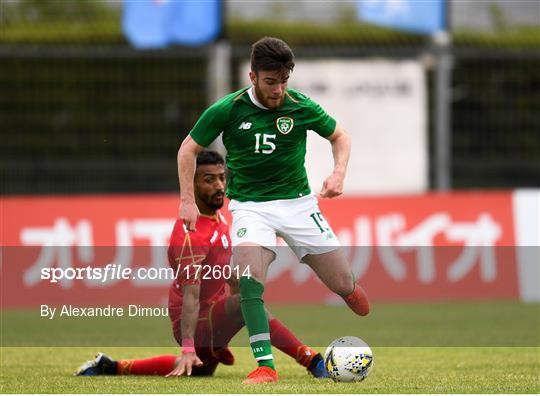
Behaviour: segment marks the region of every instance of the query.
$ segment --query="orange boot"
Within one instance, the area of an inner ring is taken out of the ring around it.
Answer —
[[[368,314],[370,309],[368,298],[366,293],[360,285],[356,283],[353,292],[343,298],[351,310],[357,314],[357,315],[364,316]]]
[[[266,366],[260,366],[249,374],[248,373],[247,379],[243,381],[243,384],[249,384],[270,383],[277,382],[278,380],[277,372],[270,367]]]

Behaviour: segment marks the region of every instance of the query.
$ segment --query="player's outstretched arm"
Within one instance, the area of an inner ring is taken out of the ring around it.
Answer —
[[[166,377],[173,376],[191,375],[193,366],[200,366],[203,364],[197,355],[195,350],[194,341],[195,332],[198,320],[200,304],[199,301],[200,287],[200,283],[183,286],[183,298],[181,318],[182,350],[182,355],[175,367]]]
[[[331,175],[325,179],[320,194],[320,198],[331,198],[339,196],[343,193],[343,185],[350,154],[350,137],[346,131],[338,124],[336,124],[335,130],[328,138],[331,144],[334,161],[334,169]]]
[[[182,143],[178,152],[177,159],[178,170],[180,189],[181,201],[179,211],[179,216],[190,231],[195,231],[195,226],[200,213],[195,201],[194,194],[194,177],[196,166],[196,160],[198,153],[202,151],[203,147],[199,145],[188,135]]]

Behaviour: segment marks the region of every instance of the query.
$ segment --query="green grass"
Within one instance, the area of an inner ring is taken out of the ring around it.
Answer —
[[[219,366],[214,377],[204,378],[120,377],[72,377],[71,373],[82,361],[91,357],[99,348],[44,348],[36,347],[14,348],[2,348],[1,393],[8,393],[540,393],[539,372],[540,349],[536,347],[472,347],[450,348],[423,347],[407,348],[374,348],[375,366],[370,376],[363,383],[343,384],[309,378],[303,368],[281,353],[276,352],[280,383],[257,386],[241,385],[241,379],[254,367],[249,348],[233,347],[238,362],[232,367]],[[103,349],[112,356],[118,358],[133,358],[174,353],[176,348],[109,348]]]
[[[473,346],[540,346],[540,305],[506,301],[460,302],[409,304],[375,304],[369,317],[363,318],[351,314],[347,307],[317,306],[270,306],[272,312],[292,329],[307,344],[317,347],[325,347],[335,338],[345,335],[358,335],[372,346],[396,347],[423,346],[445,346],[450,347]],[[39,308],[31,310],[2,311],[0,324],[1,346],[112,346],[161,347],[174,345],[168,317],[135,317],[89,318],[56,317],[52,320],[40,317]],[[245,346],[246,335],[241,334],[233,340],[233,346]]]
[[[540,393],[540,304],[495,301],[487,303],[473,302],[417,304],[376,304],[369,317],[357,318],[344,307],[325,307],[305,306],[273,307],[272,311],[305,342],[321,352],[336,336],[358,335],[371,345],[375,358],[374,370],[365,382],[354,384],[341,384],[309,378],[305,370],[284,354],[275,351],[280,383],[259,386],[244,386],[240,382],[255,365],[246,343],[247,334],[243,329],[231,343],[238,362],[232,367],[219,367],[213,378],[110,377],[75,378],[70,375],[81,363],[101,350],[115,358],[143,358],[156,355],[177,353],[178,349],[173,343],[168,318],[128,318],[44,319],[39,317],[39,311],[1,311],[0,393]]]

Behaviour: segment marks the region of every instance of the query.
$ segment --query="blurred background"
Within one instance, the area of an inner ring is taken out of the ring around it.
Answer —
[[[132,18],[126,23],[128,8],[140,6],[145,1],[51,0],[0,0],[0,130],[4,138],[0,159],[0,168],[3,194],[133,192],[177,191],[176,150],[202,111],[218,97],[245,85],[242,66],[249,57],[250,45],[264,35],[281,37],[291,45],[299,62],[320,61],[353,62],[353,66],[371,64],[376,60],[390,66],[413,62],[413,78],[406,72],[389,85],[383,81],[396,70],[378,75],[368,68],[358,79],[357,100],[380,100],[384,95],[418,103],[407,110],[419,119],[413,127],[411,147],[398,150],[391,142],[374,141],[366,127],[374,118],[389,119],[404,109],[398,102],[376,116],[370,111],[347,127],[358,145],[358,157],[373,156],[361,166],[378,166],[377,158],[388,158],[384,163],[416,161],[412,168],[401,171],[414,181],[400,184],[399,175],[391,174],[386,185],[369,187],[369,180],[356,186],[353,177],[347,187],[354,193],[397,193],[449,189],[539,187],[540,179],[540,3],[535,0],[440,1],[445,12],[441,26],[406,31],[365,21],[371,7],[382,14],[399,16],[415,3],[401,0],[331,1],[206,1],[208,7],[217,7],[219,15],[203,13],[204,25],[218,24],[201,42],[153,36],[145,41],[144,34],[152,35],[152,20]],[[306,74],[308,80],[326,84],[328,77],[297,67],[290,86]],[[375,136],[396,135],[396,126],[375,124]],[[173,0],[148,0],[155,9],[170,7]],[[298,86],[313,97],[322,87]],[[449,30],[448,38],[440,37],[440,31]],[[409,91],[419,91],[411,99]],[[384,168],[373,172],[384,175]],[[131,39],[123,33],[131,30]]]
[[[129,392],[163,391],[163,385],[149,380],[132,383],[75,385],[67,374],[92,353],[80,347],[100,345],[113,356],[153,356],[161,345],[176,352],[167,313],[159,316],[127,315],[133,307],[166,307],[171,278],[158,271],[169,269],[166,246],[178,214],[177,149],[205,108],[219,97],[248,85],[250,45],[263,36],[276,36],[288,42],[296,54],[296,66],[289,83],[322,104],[352,135],[352,153],[343,197],[319,202],[320,208],[344,247],[353,273],[368,293],[373,310],[367,318],[359,318],[284,246],[271,266],[265,287],[265,302],[303,341],[322,352],[334,338],[350,334],[363,338],[382,358],[366,392],[538,393],[540,325],[540,0],[275,0],[0,0],[0,333],[2,386],[8,392]],[[313,190],[317,191],[333,166],[328,142],[310,133],[306,163]],[[43,270],[60,270],[73,275],[75,268],[114,266],[155,275],[122,279],[62,278],[55,283],[43,276]],[[43,307],[108,307],[124,307],[124,317],[46,317]],[[253,362],[248,348],[234,348],[242,369]],[[233,346],[246,346],[247,332],[236,336]],[[384,353],[384,347],[409,347]],[[146,347],[130,353],[126,346]],[[207,391],[217,390],[214,380]]]

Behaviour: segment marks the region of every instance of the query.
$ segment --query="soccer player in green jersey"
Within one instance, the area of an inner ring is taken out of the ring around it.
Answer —
[[[282,237],[302,262],[310,266],[328,288],[342,297],[355,314],[365,315],[370,311],[366,293],[355,281],[341,246],[319,209],[317,200],[309,185],[305,168],[306,140],[307,130],[313,130],[331,143],[334,166],[333,173],[324,181],[319,197],[332,198],[341,195],[350,151],[350,138],[344,129],[316,103],[301,93],[287,87],[290,74],[294,67],[294,56],[288,45],[280,39],[265,37],[252,46],[250,78],[252,85],[226,96],[209,107],[202,115],[181,145],[178,155],[178,166],[181,194],[180,216],[189,230],[194,230],[199,214],[193,191],[193,179],[196,155],[221,134],[227,151],[227,163],[230,173],[227,194],[231,201],[229,207],[233,217],[232,233],[233,259],[241,275],[248,268],[251,276],[242,276],[239,281],[242,313],[248,330],[250,344],[259,367],[247,376],[245,383],[276,382],[277,378],[272,355],[268,322],[262,297],[268,268],[275,257],[276,236]]]

